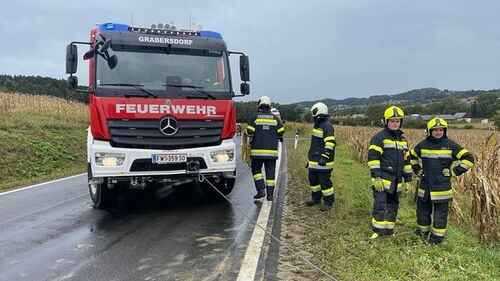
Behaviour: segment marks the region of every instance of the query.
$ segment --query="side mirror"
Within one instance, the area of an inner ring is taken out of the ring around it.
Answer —
[[[107,40],[107,42],[106,40],[102,46],[101,45],[100,51],[102,52],[106,52],[104,51],[108,50],[111,45],[111,40]]]
[[[242,81],[246,82],[250,81],[249,59],[247,55],[241,55],[240,58],[240,77]]]
[[[93,58],[95,54],[95,50],[93,49],[91,49],[85,53],[83,57],[84,60],[87,60]]]
[[[116,66],[118,62],[117,56],[115,55],[114,55],[110,57],[109,58],[107,61],[108,65],[110,69],[114,69]]]
[[[245,82],[240,84],[240,91],[242,95],[249,95],[250,93],[250,84],[249,84]]]
[[[68,85],[70,89],[76,89],[78,86],[78,78],[75,76],[72,76],[68,77]]]
[[[73,74],[77,72],[78,56],[77,46],[73,44],[69,44],[67,47],[66,54],[66,73],[69,74]]]

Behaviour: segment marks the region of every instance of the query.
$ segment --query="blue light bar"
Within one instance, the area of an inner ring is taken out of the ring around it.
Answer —
[[[217,32],[209,31],[201,31],[199,32],[201,37],[206,37],[218,39],[223,39],[221,34]]]
[[[161,29],[152,28],[134,27],[130,26],[128,29],[129,32],[133,32],[146,34],[161,35],[185,36],[200,36],[199,32],[193,31],[181,30]]]
[[[112,23],[106,23],[102,24],[98,24],[98,27],[100,31],[107,31],[124,32],[128,32],[129,26],[124,24]]]

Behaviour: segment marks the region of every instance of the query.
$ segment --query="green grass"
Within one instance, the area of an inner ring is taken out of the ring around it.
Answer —
[[[301,142],[296,151],[290,145],[288,151],[288,173],[289,177],[288,194],[288,207],[296,221],[300,221],[305,231],[304,245],[313,256],[312,260],[328,272],[333,274],[340,280],[472,280],[500,280],[500,245],[488,246],[480,244],[472,234],[454,225],[450,225],[448,236],[442,245],[432,246],[424,242],[413,234],[416,225],[415,218],[415,206],[410,195],[402,195],[395,237],[380,239],[372,242],[368,238],[372,232],[370,226],[372,199],[372,192],[369,186],[369,169],[353,159],[347,147],[343,145],[338,146],[333,180],[336,191],[337,200],[333,211],[328,214],[321,213],[318,208],[308,208],[303,205],[303,201],[308,199],[310,195],[308,188],[307,172],[304,167],[309,142]]]
[[[63,117],[59,114],[37,113],[1,113],[0,120],[0,191],[6,190],[60,177],[80,173],[86,171],[86,130],[88,122],[85,116],[78,117],[72,116]]]

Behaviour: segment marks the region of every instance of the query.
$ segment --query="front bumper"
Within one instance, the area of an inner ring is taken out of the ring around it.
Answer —
[[[235,143],[232,139],[222,141],[221,145],[186,149],[170,150],[137,149],[112,147],[109,142],[94,140],[89,136],[87,144],[88,158],[92,171],[93,178],[106,177],[121,177],[144,176],[155,176],[184,175],[191,174],[185,168],[178,165],[162,166],[151,164],[152,155],[164,153],[186,153],[189,159],[196,159],[205,164],[201,166],[198,172],[202,174],[218,174],[222,173],[225,177],[234,177],[236,166],[236,158]],[[121,166],[111,167],[96,166],[95,153],[124,153],[125,159]],[[212,152],[226,149],[234,151],[234,160],[220,163],[214,162],[210,156],[211,151]]]

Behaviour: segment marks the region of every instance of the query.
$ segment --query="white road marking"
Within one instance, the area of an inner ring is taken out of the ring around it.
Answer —
[[[262,251],[265,235],[265,231],[256,225],[258,225],[267,228],[271,211],[272,203],[264,199],[251,237],[237,278],[237,281],[254,281],[260,256]],[[279,157],[276,163],[275,184],[276,188],[279,186],[278,181],[281,164],[281,143],[279,143]],[[278,191],[276,189],[275,197]]]
[[[13,193],[22,191],[27,190],[45,185],[46,185],[62,181],[78,177],[82,176],[87,174],[88,173],[83,173],[81,174],[75,175],[67,177],[54,180],[46,182],[33,185],[18,189],[17,189],[10,191],[2,192],[1,191],[0,196],[2,196]]]

